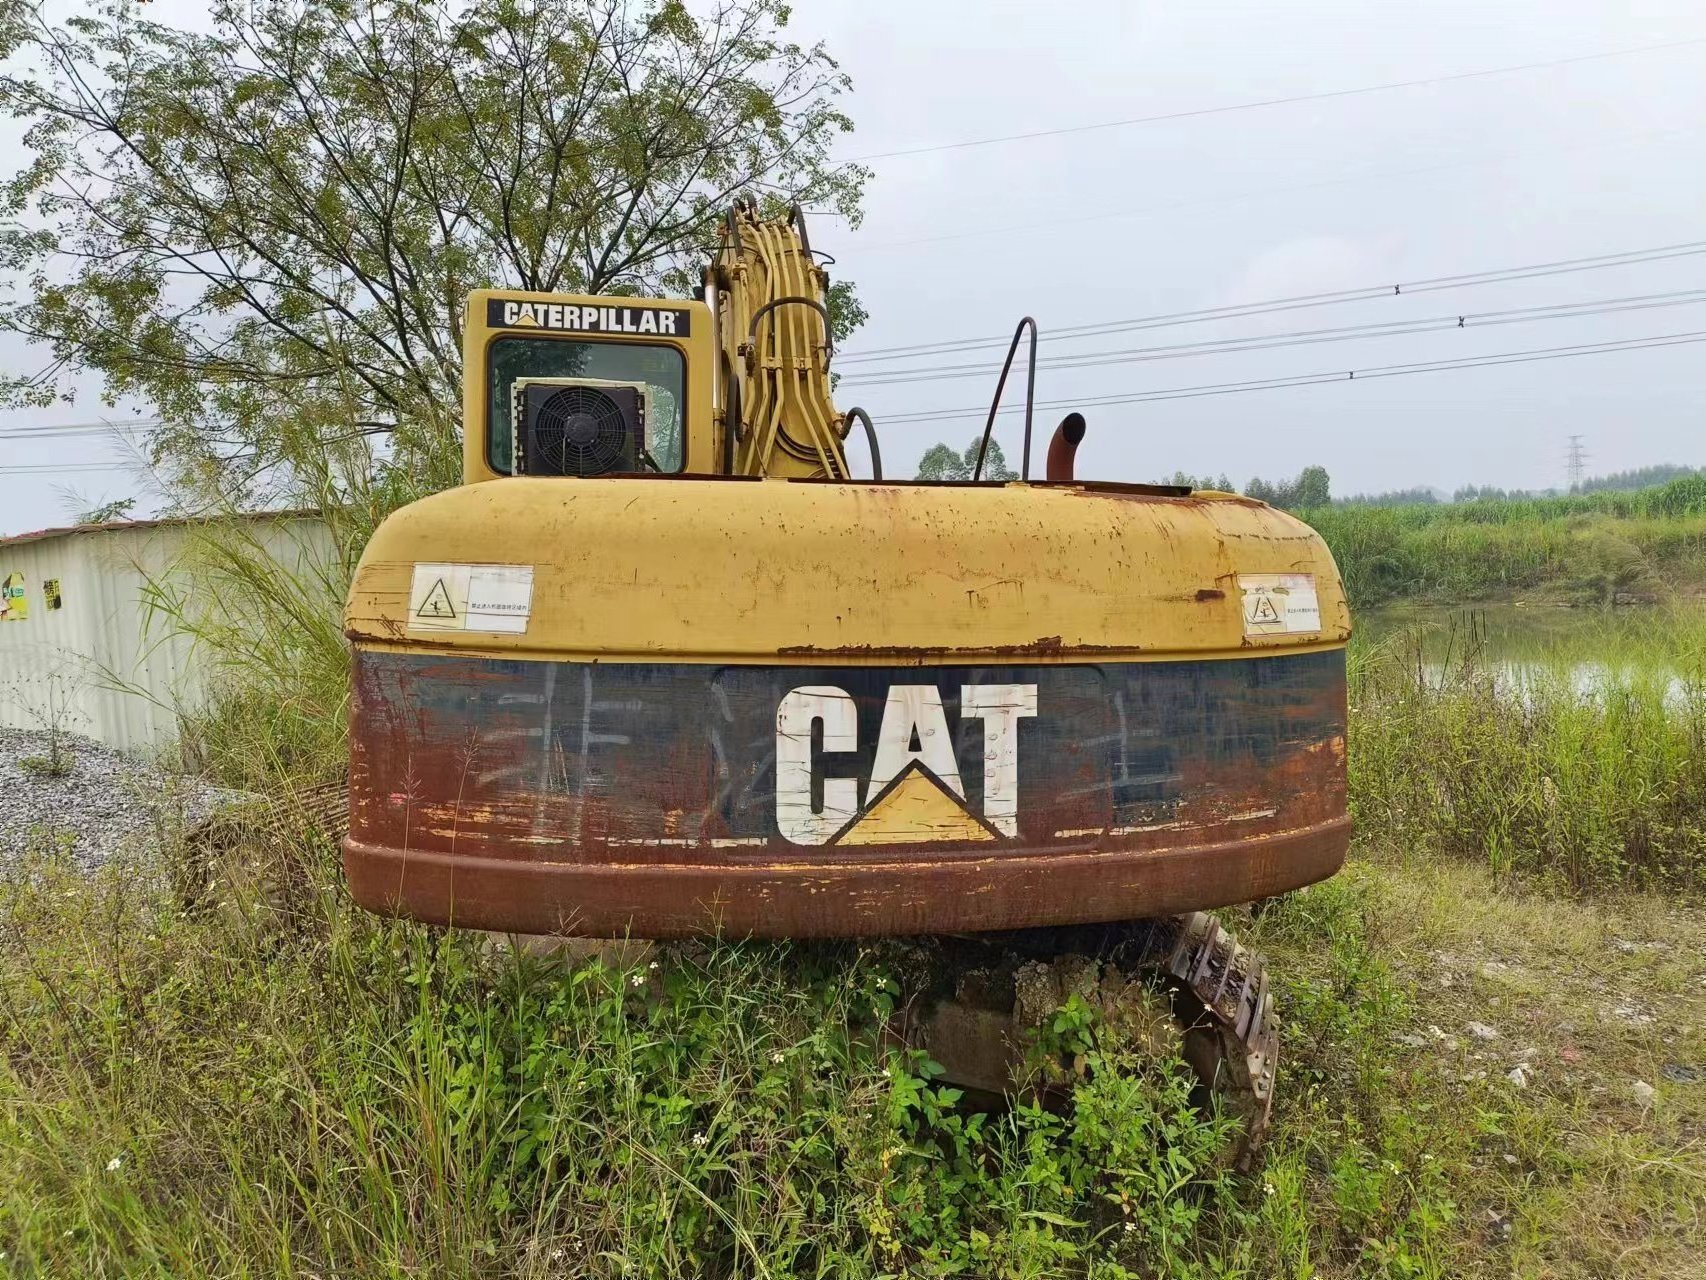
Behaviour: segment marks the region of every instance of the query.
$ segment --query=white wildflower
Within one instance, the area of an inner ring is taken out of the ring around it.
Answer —
[[[634,988],[638,988],[644,986],[646,979],[644,974],[635,974],[631,980],[631,984]]]
[[[691,1141],[692,1145],[698,1148],[702,1148],[708,1144],[709,1140],[708,1135],[703,1132],[697,1132],[692,1136]]]
[[[106,1169],[109,1173],[118,1171],[122,1167],[123,1161],[121,1156],[114,1156],[107,1162]]]
[[[660,962],[653,960],[647,966],[649,971],[657,971],[660,967]]]
[[[780,1050],[776,1050],[770,1056],[770,1061],[774,1064],[781,1064],[785,1059],[785,1054]]]

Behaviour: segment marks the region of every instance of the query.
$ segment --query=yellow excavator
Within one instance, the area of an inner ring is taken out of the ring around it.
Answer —
[[[347,603],[354,672],[346,874],[357,901],[378,912],[508,933],[601,937],[897,937],[928,953],[894,1029],[968,1087],[998,1094],[1014,1085],[1029,1031],[1074,993],[1113,1016],[1157,1009],[1170,1030],[1160,1039],[1244,1120],[1243,1161],[1261,1140],[1273,1096],[1277,1024],[1263,964],[1206,911],[1274,896],[1333,874],[1347,852],[1345,647],[1351,626],[1338,572],[1320,536],[1288,514],[1234,494],[1076,478],[1083,416],[1066,415],[1033,478],[1028,378],[1021,480],[925,483],[884,478],[870,416],[832,406],[827,281],[796,210],[774,217],[743,200],[730,211],[700,300],[651,300],[480,290],[469,298],[464,345],[464,483],[391,514],[365,549]],[[872,475],[853,477],[843,442],[856,424],[868,435]],[[1034,375],[1036,326],[1025,320],[1009,349],[1002,387],[1025,335]]]

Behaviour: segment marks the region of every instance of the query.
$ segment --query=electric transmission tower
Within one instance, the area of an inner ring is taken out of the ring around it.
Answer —
[[[1584,437],[1578,433],[1568,436],[1569,444],[1566,455],[1566,463],[1569,488],[1574,491],[1585,479],[1586,461],[1589,456],[1582,443]]]

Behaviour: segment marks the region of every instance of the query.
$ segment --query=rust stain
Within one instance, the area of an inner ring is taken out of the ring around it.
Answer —
[[[976,649],[957,647],[951,650],[928,646],[881,646],[860,644],[836,646],[800,645],[778,647],[776,653],[784,657],[815,657],[891,659],[912,663],[937,662],[950,655],[958,662],[973,662],[985,657],[1053,656],[1066,653],[1083,654],[1127,653],[1140,651],[1141,647],[1075,643],[1068,646],[1060,635],[1040,637],[1028,643],[990,646]]]
[[[1199,603],[1226,599],[1226,594],[1223,590],[1216,588],[1205,588],[1197,591],[1194,598]]]

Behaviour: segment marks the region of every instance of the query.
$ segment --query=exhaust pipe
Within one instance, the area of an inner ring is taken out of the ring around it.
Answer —
[[[1085,436],[1086,421],[1083,415],[1075,411],[1065,416],[1057,427],[1048,447],[1046,462],[1046,479],[1051,482],[1074,480],[1075,451]]]

